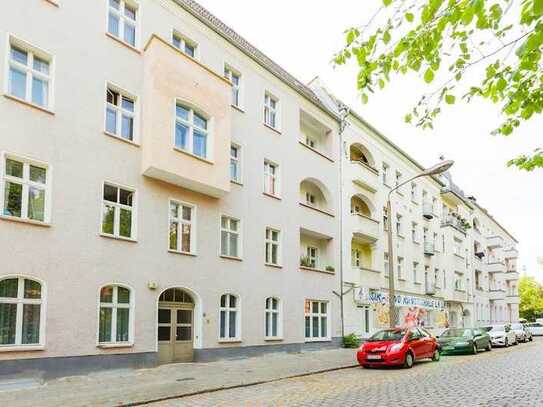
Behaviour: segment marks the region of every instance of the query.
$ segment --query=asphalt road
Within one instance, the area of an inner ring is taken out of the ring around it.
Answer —
[[[241,388],[221,391],[152,404],[153,407],[208,406],[414,406],[458,406],[510,406],[514,407],[533,406],[543,406],[543,338],[539,337],[534,342],[503,349],[494,349],[490,352],[482,351],[475,355],[443,356],[439,362],[421,361],[411,369],[370,369],[354,368]]]

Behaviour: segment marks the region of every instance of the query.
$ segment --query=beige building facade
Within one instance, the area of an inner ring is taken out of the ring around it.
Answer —
[[[34,0],[10,6],[11,12],[0,15],[0,89],[0,255],[4,260],[0,275],[0,375],[36,369],[54,376],[112,367],[140,367],[172,362],[201,361],[267,352],[339,346],[343,333],[367,336],[387,323],[382,304],[387,294],[385,219],[384,207],[389,187],[419,172],[423,167],[353,112],[344,118],[336,100],[318,81],[306,87],[193,0],[104,0],[96,1]],[[482,323],[518,319],[518,300],[512,272],[515,240],[476,203],[448,189],[447,179],[420,179],[393,195],[396,265],[397,288],[402,302],[400,318],[409,318],[411,303],[424,310],[418,317],[428,326]],[[485,276],[498,275],[505,289],[503,298],[491,299],[493,291],[474,290],[475,240],[508,264],[498,273],[490,263],[480,267]],[[488,225],[483,240],[448,219],[449,215]],[[479,320],[479,306],[493,313]],[[495,236],[503,238],[502,247],[495,246]]]

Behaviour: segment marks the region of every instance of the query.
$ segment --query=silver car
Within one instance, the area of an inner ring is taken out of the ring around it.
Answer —
[[[491,338],[491,342],[493,346],[501,346],[506,347],[518,344],[517,337],[515,333],[511,328],[509,324],[503,325],[496,325],[490,326],[485,328],[488,332]]]
[[[511,326],[511,330],[515,333],[517,341],[520,342],[525,342],[523,343],[533,340],[532,335],[526,328],[524,324],[520,323],[512,323]]]
[[[543,337],[543,323],[537,322],[533,322],[531,323],[527,323],[526,325],[527,329],[533,336],[537,336],[542,335]]]

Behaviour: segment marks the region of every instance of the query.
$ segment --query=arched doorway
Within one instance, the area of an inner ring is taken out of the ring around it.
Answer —
[[[158,353],[159,363],[184,362],[189,362],[193,360],[194,324],[194,300],[191,295],[182,289],[178,288],[169,288],[160,295],[158,305],[158,329],[157,333],[158,345]]]

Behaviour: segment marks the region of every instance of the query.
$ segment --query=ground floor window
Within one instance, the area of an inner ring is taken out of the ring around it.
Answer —
[[[232,294],[223,294],[220,299],[220,329],[219,340],[237,340],[240,338],[239,313],[240,313],[239,306],[239,301],[238,297]]]
[[[41,334],[43,314],[42,307],[42,288],[40,283],[36,281],[22,277],[11,277],[0,280],[0,346],[5,345],[37,345],[41,343]]]
[[[119,286],[112,285],[103,287],[100,291],[99,329],[98,340],[99,344],[116,343],[126,343],[131,342],[131,306],[132,302],[131,295],[131,291],[127,288]]]
[[[323,340],[329,338],[328,329],[328,302],[311,300],[305,300],[305,338],[308,340]]]
[[[272,297],[266,298],[265,328],[265,334],[266,338],[278,338],[281,336],[280,329],[280,318],[279,299]]]

